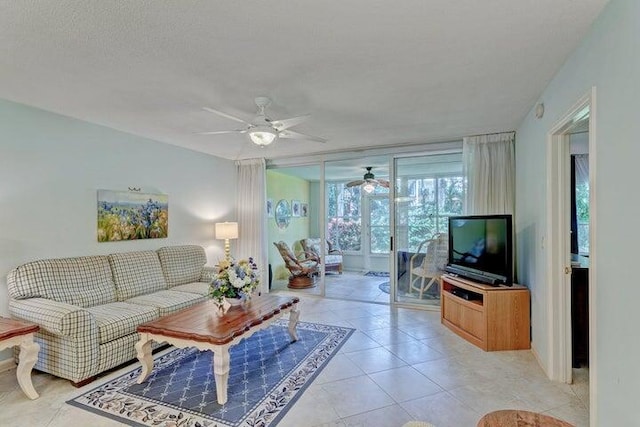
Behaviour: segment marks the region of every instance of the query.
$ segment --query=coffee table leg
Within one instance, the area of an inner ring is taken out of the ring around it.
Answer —
[[[289,314],[289,316],[288,331],[290,335],[293,342],[297,341],[298,339],[297,335],[296,326],[297,325],[300,313],[297,309],[297,304],[295,304],[291,310]]]
[[[153,369],[153,361],[151,345],[151,341],[146,333],[140,333],[140,340],[135,344],[135,348],[137,352],[137,357],[140,362],[142,366],[142,370],[140,375],[137,380],[137,384],[141,384],[149,375]]]
[[[32,334],[30,334],[22,338],[20,345],[20,351],[19,362],[16,375],[19,384],[24,393],[31,399],[35,399],[39,397],[33,386],[31,376],[31,371],[37,360],[38,353],[40,348],[38,344],[34,342]]]
[[[215,377],[217,400],[219,404],[224,405],[227,401],[227,394],[228,380],[230,368],[230,356],[228,347],[222,347],[222,348],[213,352],[213,368]]]

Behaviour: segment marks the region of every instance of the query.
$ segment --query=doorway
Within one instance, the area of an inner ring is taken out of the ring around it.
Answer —
[[[574,351],[572,316],[574,297],[572,290],[572,277],[575,283],[574,269],[584,268],[576,257],[572,260],[572,247],[571,222],[572,198],[571,135],[577,133],[581,127],[588,131],[588,203],[589,221],[588,244],[588,268],[584,273],[588,281],[586,296],[588,300],[588,332],[589,395],[592,420],[595,407],[593,403],[597,362],[596,347],[596,332],[593,328],[596,302],[595,297],[595,263],[597,247],[595,237],[596,221],[595,190],[595,128],[596,124],[595,107],[595,87],[590,92],[577,102],[552,128],[548,134],[547,143],[548,176],[547,195],[548,224],[546,242],[548,246],[547,261],[549,268],[547,272],[549,329],[550,345],[548,365],[548,374],[550,379],[567,383],[571,383],[573,379]],[[573,252],[580,252],[580,248],[574,248]],[[574,224],[574,229],[579,232],[579,228]]]

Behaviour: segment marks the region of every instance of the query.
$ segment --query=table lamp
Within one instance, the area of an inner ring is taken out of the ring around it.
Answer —
[[[238,222],[225,222],[221,223],[215,223],[215,239],[224,239],[225,259],[230,260],[230,247],[229,240],[238,238]]]

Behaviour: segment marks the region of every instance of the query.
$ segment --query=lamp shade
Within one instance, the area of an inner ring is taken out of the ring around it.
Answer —
[[[215,223],[215,235],[216,239],[238,239],[238,222],[224,222],[222,223]]]

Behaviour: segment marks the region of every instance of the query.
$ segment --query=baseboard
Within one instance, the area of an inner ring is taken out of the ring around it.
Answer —
[[[13,358],[8,358],[10,359],[0,360],[0,373],[16,368],[16,365]]]
[[[547,372],[546,365],[542,363],[538,353],[536,350],[534,342],[531,342],[531,351],[535,359],[547,377],[547,378],[551,378],[550,377],[548,370]]]

